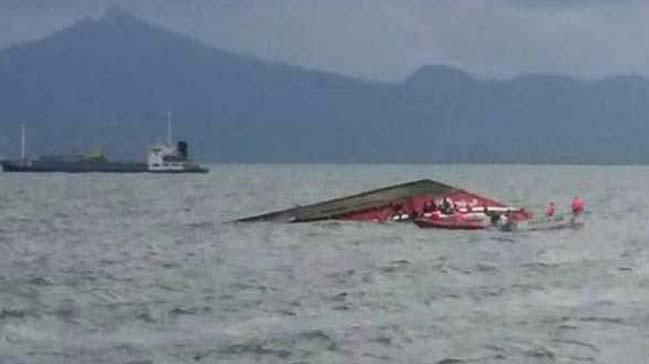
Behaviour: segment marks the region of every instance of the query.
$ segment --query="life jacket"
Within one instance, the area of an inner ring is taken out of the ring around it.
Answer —
[[[577,215],[583,211],[583,204],[582,200],[578,197],[574,197],[572,201],[571,207],[573,214]]]
[[[547,217],[551,217],[553,216],[555,211],[554,204],[549,204],[546,209],[545,212],[545,216]]]

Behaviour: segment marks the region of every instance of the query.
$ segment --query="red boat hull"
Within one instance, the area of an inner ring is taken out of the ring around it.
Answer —
[[[400,201],[397,203],[392,203],[372,208],[367,210],[355,211],[341,216],[340,218],[344,220],[363,221],[385,221],[402,220],[399,216],[420,216],[424,214],[424,205],[433,198],[429,195],[417,195]],[[461,190],[440,196],[448,197],[461,206],[465,207],[482,208],[486,206],[489,208],[505,208],[507,205],[473,194]]]
[[[435,228],[440,229],[463,230],[477,230],[486,229],[489,225],[482,221],[458,221],[454,219],[446,219],[434,220],[424,218],[426,219],[414,219],[415,224],[421,228]]]

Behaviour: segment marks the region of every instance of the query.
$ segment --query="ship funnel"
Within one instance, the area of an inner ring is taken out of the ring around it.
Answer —
[[[177,148],[180,159],[181,158],[185,160],[188,159],[189,155],[188,154],[188,146],[187,142],[183,141],[179,141],[177,144]]]

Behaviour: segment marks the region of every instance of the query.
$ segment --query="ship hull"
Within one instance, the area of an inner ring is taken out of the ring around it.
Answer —
[[[166,171],[164,170],[150,171],[146,163],[120,162],[48,162],[33,161],[30,163],[23,163],[20,161],[1,161],[0,164],[4,172],[23,172],[44,173],[51,172],[74,173],[207,173],[208,169],[197,166],[193,166],[180,170],[172,170]]]

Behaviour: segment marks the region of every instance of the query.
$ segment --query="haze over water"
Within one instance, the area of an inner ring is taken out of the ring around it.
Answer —
[[[648,241],[649,199],[646,193],[649,167],[552,166],[306,165],[219,165],[205,176],[21,174],[0,173],[0,363],[582,363],[643,363],[649,355],[649,294]],[[421,231],[415,225],[329,222],[306,224],[225,224],[231,219],[421,178],[429,178],[539,211],[551,199],[565,211],[573,194],[579,194],[587,205],[583,229],[528,233]]]

